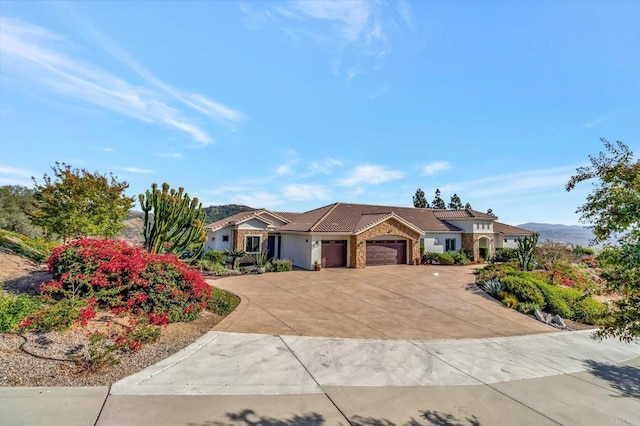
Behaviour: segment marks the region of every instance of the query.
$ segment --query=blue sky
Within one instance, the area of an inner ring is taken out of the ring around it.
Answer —
[[[640,152],[640,5],[638,1],[592,2],[585,1],[317,2],[19,2],[1,1],[0,16],[0,184],[31,184],[30,176],[41,178],[57,160],[102,173],[111,172],[130,183],[129,195],[143,192],[154,182],[183,186],[206,205],[233,203],[300,212],[338,201],[407,206],[419,186],[430,201],[439,187],[446,202],[455,193],[478,210],[492,208],[501,220],[514,224],[530,221],[577,224],[576,210],[590,190],[589,183],[568,194],[563,187],[574,170],[603,148],[598,137],[625,141],[636,153]]]

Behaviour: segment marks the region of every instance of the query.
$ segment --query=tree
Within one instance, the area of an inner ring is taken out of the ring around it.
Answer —
[[[34,200],[33,195],[34,191],[23,186],[15,185],[8,185],[4,186],[0,186],[0,228],[24,234],[30,237],[42,236],[42,230],[38,227],[33,225],[27,213],[33,209]]]
[[[419,208],[428,208],[429,206],[427,201],[425,195],[424,191],[420,188],[419,187],[416,191],[415,195],[413,197],[413,203],[414,207]]]
[[[441,193],[439,189],[436,189],[435,196],[432,202],[431,203],[432,208],[437,209],[446,209],[446,206],[444,201],[441,197]]]
[[[490,208],[489,208],[486,213],[486,214],[490,215],[494,215],[493,210]]]
[[[456,194],[454,194],[450,199],[450,201],[448,205],[448,208],[454,210],[462,209],[463,207],[460,197]]]
[[[91,173],[85,169],[74,169],[68,164],[56,162],[52,168],[53,176],[44,175],[42,185],[33,178],[35,187],[34,198],[34,208],[29,213],[32,222],[42,228],[48,238],[59,237],[65,242],[70,238],[79,238],[88,236],[115,237],[124,227],[122,223],[133,203],[133,198],[125,196],[124,192],[129,186],[126,181],[119,182],[112,174],[106,175]]]
[[[144,214],[144,222],[143,235],[145,239],[145,248],[151,253],[171,253],[181,256],[187,252],[191,260],[196,259],[202,254],[207,237],[204,228],[205,213],[197,197],[192,199],[184,192],[184,188],[180,187],[178,191],[171,189],[167,183],[163,183],[161,191],[154,182],[150,191],[139,195],[139,201]]]
[[[471,204],[467,202],[464,207],[464,209],[472,209],[472,208]]]
[[[618,241],[616,245],[607,245],[597,258],[603,269],[603,273],[608,289],[622,295],[621,299],[615,301],[615,308],[596,334],[600,337],[616,337],[629,342],[640,335],[640,160],[634,162],[633,153],[621,140],[612,145],[608,140],[600,138],[608,154],[601,151],[597,157],[589,155],[590,165],[577,168],[576,175],[572,176],[566,186],[567,191],[573,190],[578,183],[595,179],[592,191],[587,197],[586,202],[575,211],[581,214],[581,221],[589,225],[595,235],[594,242],[606,243],[614,236]]]

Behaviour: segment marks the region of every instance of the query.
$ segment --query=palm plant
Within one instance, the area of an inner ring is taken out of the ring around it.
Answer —
[[[238,260],[246,256],[247,252],[243,250],[239,249],[235,249],[231,250],[226,250],[222,253],[226,256],[230,257],[232,260],[232,269],[237,269],[237,266]]]

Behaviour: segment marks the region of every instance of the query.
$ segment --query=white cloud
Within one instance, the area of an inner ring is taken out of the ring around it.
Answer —
[[[305,176],[311,176],[320,173],[326,174],[330,174],[334,169],[344,167],[344,162],[336,159],[331,158],[327,158],[323,160],[318,162],[309,162],[308,166],[308,170]]]
[[[587,128],[591,128],[595,127],[604,122],[608,120],[610,118],[607,116],[603,116],[586,124],[585,127]]]
[[[278,205],[283,203],[282,199],[279,195],[271,193],[265,192],[258,192],[251,194],[238,194],[230,198],[233,203],[247,205],[251,207],[258,208],[271,208]]]
[[[282,176],[285,175],[289,175],[292,173],[292,169],[290,165],[285,164],[280,166],[276,169],[276,175]]]
[[[355,186],[359,184],[370,184],[374,185],[402,178],[405,174],[401,171],[388,169],[382,166],[376,165],[362,165],[354,168],[350,174],[346,177],[337,181],[338,186]]]
[[[160,157],[167,158],[181,159],[183,156],[181,153],[177,152],[172,152],[170,153],[162,153],[156,154]]]
[[[29,177],[33,176],[33,173],[26,169],[12,167],[4,165],[0,165],[0,173],[2,174],[20,177]]]
[[[422,174],[425,175],[431,175],[436,173],[440,171],[446,170],[450,168],[450,163],[446,161],[437,161],[425,165],[422,169]]]
[[[554,168],[524,171],[520,172],[498,175],[465,182],[454,183],[440,188],[443,194],[456,192],[459,194],[463,191],[473,194],[475,198],[489,197],[506,194],[545,189],[559,189],[564,191],[564,186],[575,172],[576,166],[566,166]]]
[[[247,16],[258,18],[264,22],[275,23],[297,44],[308,40],[326,50],[334,56],[331,60],[334,73],[344,75],[351,79],[379,68],[380,61],[391,49],[391,34],[402,28],[413,29],[413,21],[411,7],[408,2],[384,2],[364,0],[337,1],[329,0],[310,1],[306,0],[294,0],[271,6],[264,12],[251,8],[241,8]],[[264,19],[265,14],[269,19]]]
[[[300,184],[291,184],[284,187],[284,195],[285,197],[295,201],[316,199],[323,200],[328,198],[328,192],[326,188],[320,185]]]
[[[110,147],[99,147],[96,149],[106,152],[114,152],[114,149]]]
[[[196,111],[207,116],[220,124],[233,128],[240,124],[244,117],[240,112],[215,102],[202,95],[183,92],[173,88],[159,80],[135,61],[131,56],[103,38],[98,41],[102,47],[145,79],[145,83],[150,87],[137,86],[78,58],[73,57],[68,53],[78,49],[74,46],[70,46],[64,38],[46,29],[17,21],[0,18],[0,54],[3,60],[3,72],[38,85],[63,97],[77,99],[136,119],[141,121],[175,129],[187,133],[196,141],[206,144],[213,141],[206,130],[195,124],[195,120],[185,115],[188,110]],[[167,100],[167,94],[171,96],[175,102],[171,105]]]
[[[149,174],[153,173],[153,170],[143,169],[135,167],[121,167],[118,169],[132,173],[143,174]]]

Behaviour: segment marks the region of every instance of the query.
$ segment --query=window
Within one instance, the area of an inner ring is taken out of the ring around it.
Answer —
[[[445,251],[455,251],[456,249],[456,239],[454,238],[450,239],[445,239]]]
[[[508,243],[508,239],[506,238],[504,238],[504,243]]]
[[[245,239],[245,251],[249,253],[260,253],[261,237],[259,236],[246,236]]]
[[[434,238],[434,243],[435,245],[439,244],[439,242],[438,238]]]
[[[223,235],[222,240],[224,242],[228,242],[229,240],[229,236],[227,235]]]

